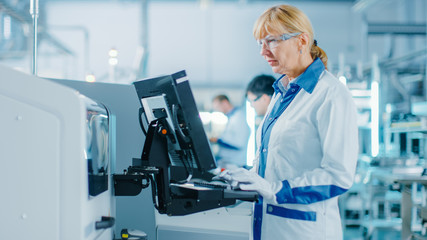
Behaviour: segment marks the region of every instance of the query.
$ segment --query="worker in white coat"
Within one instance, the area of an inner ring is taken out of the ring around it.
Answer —
[[[253,168],[249,171],[243,168],[221,172],[220,177],[238,184],[242,190],[257,190],[261,196],[260,201],[254,205],[253,228],[253,240],[299,239],[334,240],[343,238],[338,203],[338,196],[344,193],[352,186],[358,155],[358,132],[356,120],[356,108],[348,89],[337,78],[327,71],[327,56],[314,39],[311,23],[306,15],[294,6],[282,5],[270,8],[259,17],[254,26],[254,35],[261,47],[261,54],[270,65],[273,71],[282,75],[274,84],[275,92],[263,121],[258,129],[256,138],[259,147]]]
[[[222,94],[214,97],[212,102],[214,110],[222,112],[227,116],[228,120],[224,130],[218,138],[213,137],[209,140],[219,146],[219,150],[216,156],[217,164],[219,168],[231,169],[246,166],[247,150],[248,141],[250,134],[250,129],[247,123],[245,110],[240,107],[233,106],[227,96]]]

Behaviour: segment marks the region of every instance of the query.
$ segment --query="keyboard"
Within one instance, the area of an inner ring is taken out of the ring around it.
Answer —
[[[258,193],[254,191],[248,191],[237,189],[232,189],[231,186],[226,183],[215,183],[200,181],[190,181],[192,182],[181,184],[171,183],[170,186],[172,193],[178,196],[202,200],[210,200],[208,201],[216,200],[233,199],[237,199],[247,201],[257,201],[258,197]]]
[[[193,186],[198,186],[211,188],[216,189],[225,189],[230,188],[230,185],[226,183],[215,183],[207,182],[197,181],[193,181],[195,182],[191,182],[195,185]]]

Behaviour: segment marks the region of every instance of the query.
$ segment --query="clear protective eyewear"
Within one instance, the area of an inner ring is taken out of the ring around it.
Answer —
[[[268,35],[263,39],[257,41],[260,48],[262,49],[265,43],[266,48],[268,49],[272,49],[278,46],[278,45],[281,41],[285,41],[293,37],[297,36],[301,34],[300,32],[295,32],[297,33],[285,33],[278,37],[275,37]]]
[[[251,103],[253,103],[259,100],[263,95],[262,94],[258,96],[254,99],[252,100],[251,101],[248,97],[247,100]]]

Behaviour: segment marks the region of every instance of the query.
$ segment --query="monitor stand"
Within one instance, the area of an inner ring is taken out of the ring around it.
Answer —
[[[150,123],[148,129],[141,159],[133,159],[133,163],[124,174],[114,174],[115,196],[135,196],[139,194],[143,188],[147,188],[151,180],[153,201],[155,208],[162,214],[166,214],[172,216],[180,216],[235,204],[236,200],[255,201],[259,198],[257,192],[237,191],[226,189],[221,189],[198,187],[190,187],[184,184],[176,184],[170,182],[170,167],[167,142],[168,133],[167,122],[163,117]]]

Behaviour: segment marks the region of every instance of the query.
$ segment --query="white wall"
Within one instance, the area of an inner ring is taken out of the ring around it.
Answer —
[[[85,74],[84,67],[85,60],[84,55],[85,44],[84,39],[84,32],[77,30],[70,30],[66,27],[80,27],[86,29],[89,33],[89,47],[90,71],[101,81],[108,81],[108,52],[111,48],[115,48],[119,50],[118,60],[119,59],[118,69],[119,68],[129,72],[138,46],[140,42],[140,9],[138,4],[122,2],[72,2],[52,2],[46,5],[45,11],[48,26],[55,26],[54,28],[50,28],[49,32],[70,48],[77,54],[75,63],[63,78],[67,78],[80,80],[84,79]],[[42,70],[43,59],[40,59],[40,70]]]
[[[260,73],[271,73],[271,69],[263,60],[252,34],[253,24],[262,11],[275,4],[271,2],[252,4],[226,3],[213,3],[204,10],[197,2],[169,2],[150,2],[149,7],[149,52],[148,75],[152,76],[169,73],[185,69],[196,86],[215,86],[244,87],[251,78]],[[90,68],[100,81],[106,81],[108,70],[108,50],[113,47],[118,49],[119,69],[122,73],[118,81],[128,83],[137,48],[141,43],[141,7],[139,3],[129,2],[50,2],[46,8],[48,25],[82,26],[90,31]],[[344,53],[350,63],[360,58],[358,48],[360,31],[352,13],[350,3],[320,3],[306,2],[294,4],[308,14],[312,22],[319,45],[328,53],[331,63],[338,64],[338,53]],[[79,54],[75,63],[64,78],[84,79],[84,40],[82,32],[52,28],[51,33]]]

